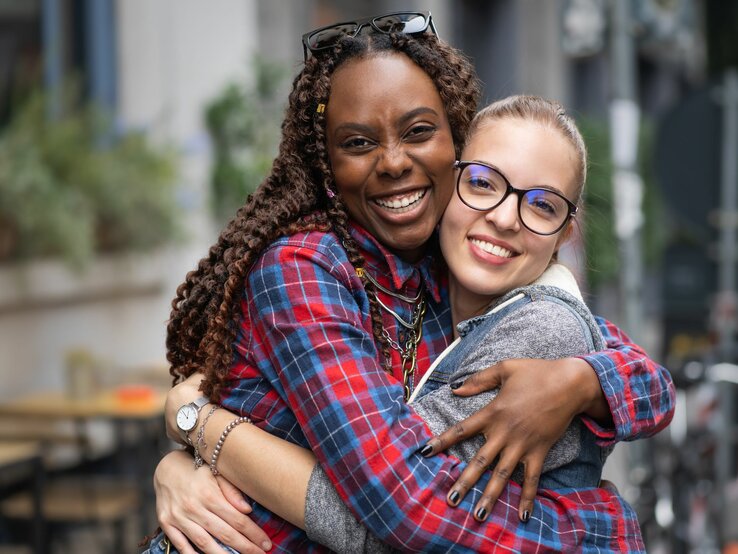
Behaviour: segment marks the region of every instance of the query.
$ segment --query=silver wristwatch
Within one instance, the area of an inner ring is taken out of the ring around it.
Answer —
[[[202,407],[210,402],[208,398],[203,396],[198,398],[194,401],[180,407],[176,415],[176,423],[184,442],[191,445],[193,445],[189,437],[189,433],[196,427],[200,411]]]

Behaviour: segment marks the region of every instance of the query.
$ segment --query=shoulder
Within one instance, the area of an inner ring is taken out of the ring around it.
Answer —
[[[361,283],[356,276],[355,271],[339,238],[333,232],[315,231],[307,231],[279,238],[265,249],[249,271],[249,280],[258,280],[277,281],[281,283],[310,280],[319,276],[321,280],[328,274],[334,279],[344,282],[352,288]]]
[[[583,304],[563,291],[555,290],[551,287],[535,285],[516,290],[525,294],[522,300],[512,303],[495,317],[489,317],[463,340],[473,341],[476,350],[490,348],[502,359],[509,357],[554,358],[585,354],[599,345],[599,340],[592,338],[594,333],[599,333],[595,320]]]
[[[340,265],[349,263],[347,254],[338,237],[333,232],[310,231],[279,238],[265,249],[256,262],[255,267],[260,265],[292,263],[307,263],[311,262],[323,265]]]
[[[555,287],[537,285],[525,288],[525,293],[529,300],[510,311],[499,321],[496,331],[508,340],[512,337],[516,340],[527,342],[541,351],[538,357],[547,357],[555,352],[559,352],[561,356],[581,355],[598,349],[604,342],[594,317],[583,302],[566,292]]]

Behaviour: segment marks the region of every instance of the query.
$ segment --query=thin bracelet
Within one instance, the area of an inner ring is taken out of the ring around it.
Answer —
[[[219,404],[213,404],[210,410],[204,419],[198,430],[197,437],[195,443],[192,445],[194,449],[194,464],[195,470],[203,466],[204,461],[199,451],[206,449],[206,445],[204,438],[205,427],[211,415],[219,408]]]
[[[251,423],[251,421],[248,417],[242,416],[236,418],[227,425],[220,436],[212,452],[210,463],[210,469],[213,475],[215,476],[219,475],[216,465],[220,452],[227,437],[232,430],[238,425],[244,422]]]

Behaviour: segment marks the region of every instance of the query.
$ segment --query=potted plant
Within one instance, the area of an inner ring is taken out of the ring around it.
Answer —
[[[175,158],[172,151],[152,145],[142,133],[115,134],[109,120],[92,107],[69,101],[59,117],[47,118],[45,96],[39,92],[29,96],[14,113],[5,128],[0,131],[0,264],[44,257],[57,257],[78,268],[84,266],[95,253],[150,249],[180,236],[175,189]]]

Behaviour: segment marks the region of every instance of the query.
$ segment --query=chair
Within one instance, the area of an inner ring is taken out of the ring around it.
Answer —
[[[125,523],[127,518],[136,515],[140,507],[138,488],[133,484],[117,479],[94,477],[85,478],[77,477],[60,477],[49,481],[43,489],[41,504],[42,517],[49,529],[43,551],[49,551],[52,540],[72,527],[90,525],[111,527],[113,532],[112,551],[123,554],[126,546],[125,535]],[[7,519],[30,521],[34,518],[33,497],[29,491],[21,491],[0,502],[0,512]]]

